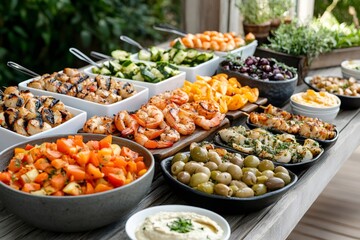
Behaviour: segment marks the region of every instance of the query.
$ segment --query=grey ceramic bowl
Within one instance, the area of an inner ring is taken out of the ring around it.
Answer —
[[[280,107],[286,104],[289,100],[292,94],[294,93],[297,83],[298,77],[297,73],[294,78],[288,80],[276,81],[267,81],[257,80],[248,76],[241,74],[241,73],[229,70],[225,70],[220,64],[218,68],[218,73],[224,73],[231,77],[235,77],[239,82],[242,86],[249,86],[253,88],[258,88],[260,96],[268,99],[268,103]]]
[[[76,196],[63,196],[59,197],[53,196],[36,196],[16,190],[1,182],[0,183],[0,199],[6,208],[26,222],[41,229],[60,232],[74,232],[90,230],[106,225],[118,220],[139,203],[147,193],[150,187],[154,174],[154,159],[151,153],[147,149],[132,141],[123,138],[113,137],[113,142],[122,146],[126,146],[144,156],[144,161],[149,170],[140,178],[127,185],[107,191],[88,195]],[[47,141],[53,142],[60,137],[67,137],[67,135],[57,135],[21,143],[13,147],[8,148],[0,153],[0,171],[4,170],[8,164],[13,154],[14,147],[24,147],[28,144],[38,144]],[[89,134],[80,134],[84,136],[84,141],[95,140],[101,140],[105,135]]]

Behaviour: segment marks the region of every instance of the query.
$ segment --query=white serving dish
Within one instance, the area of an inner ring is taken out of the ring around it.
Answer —
[[[181,72],[177,75],[157,83],[144,82],[135,80],[112,77],[113,78],[120,81],[125,81],[133,84],[136,85],[147,88],[149,92],[149,98],[155,95],[171,90],[182,87],[184,83],[185,79],[185,72],[179,71]],[[94,66],[90,66],[86,68],[85,67],[84,71],[87,75],[95,77],[99,74],[93,74],[91,70]],[[109,77],[111,76],[101,75],[105,77]],[[134,110],[138,109],[140,106],[135,109]],[[136,61],[139,62],[144,62],[142,61]],[[149,62],[151,64],[155,64],[150,62]],[[108,62],[103,62],[106,63]],[[144,103],[147,101],[143,102]]]
[[[335,95],[330,93],[326,93],[328,94],[335,98],[337,103],[335,106],[323,107],[319,107],[307,105],[293,101],[295,100],[292,99],[302,94],[304,94],[304,92],[300,92],[300,93],[293,94],[290,98],[290,100],[292,104],[300,109],[302,109],[305,111],[322,113],[323,112],[328,112],[339,109],[341,104],[341,100]]]
[[[24,136],[12,131],[2,127],[0,127],[0,151],[1,151],[13,145],[18,143],[48,136],[58,134],[75,134],[78,130],[82,128],[87,118],[87,112],[67,106],[65,108],[74,115],[73,117],[67,121],[55,127],[43,132],[30,136]]]
[[[38,95],[47,95],[52,96],[62,101],[65,105],[80,109],[87,112],[87,117],[89,118],[95,115],[102,116],[112,116],[121,110],[135,111],[135,110],[139,109],[141,105],[147,102],[149,97],[149,92],[147,88],[142,86],[134,85],[135,89],[138,90],[136,94],[130,97],[115,103],[106,105],[97,103],[66,95],[39,89],[33,88],[27,86],[28,83],[36,78],[33,78],[22,82],[18,85],[20,90],[30,90],[33,94]]]
[[[208,61],[205,62],[193,67],[188,67],[179,65],[171,64],[177,67],[181,71],[185,72],[186,74],[185,79],[191,82],[195,82],[196,81],[196,77],[197,75],[202,76],[213,76],[216,72],[220,59],[218,56],[214,55],[214,57]],[[131,55],[130,59],[134,61],[139,61],[148,63],[152,63],[151,61],[147,61],[139,60],[138,57],[138,53]]]
[[[355,66],[359,66],[360,68],[360,60],[346,60],[341,63],[341,67],[342,73],[344,78],[348,78],[353,77],[358,80],[360,80],[360,70],[358,70],[354,69]]]
[[[146,217],[156,214],[160,212],[192,212],[209,217],[211,219],[217,223],[224,231],[223,235],[221,239],[223,240],[227,240],[230,238],[231,230],[229,225],[227,221],[223,217],[212,211],[201,208],[191,206],[183,205],[162,205],[148,208],[140,211],[136,213],[129,218],[126,223],[125,229],[127,234],[131,240],[136,240],[135,233],[137,228],[142,224]]]
[[[224,58],[225,57],[229,54],[240,55],[242,59],[246,59],[249,56],[255,55],[254,54],[259,41],[255,40],[250,43],[246,45],[239,48],[237,48],[228,52],[218,51],[214,51],[215,54],[219,56]]]
[[[329,122],[330,122],[335,119],[340,109],[340,106],[339,108],[327,111],[323,111],[313,110],[314,111],[304,109],[293,104],[295,103],[291,102],[290,101],[290,105],[293,113],[298,115],[302,115],[314,118],[318,118],[324,121]]]

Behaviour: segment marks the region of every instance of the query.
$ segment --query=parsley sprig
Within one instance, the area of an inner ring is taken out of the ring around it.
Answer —
[[[193,225],[191,221],[191,219],[179,218],[178,219],[174,221],[169,224],[167,224],[171,231],[175,231],[181,233],[185,233],[189,232],[194,229]]]

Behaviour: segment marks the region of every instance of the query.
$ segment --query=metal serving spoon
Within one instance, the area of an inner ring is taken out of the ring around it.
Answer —
[[[100,66],[99,64],[95,62],[82,52],[79,50],[75,48],[70,48],[69,50],[70,52],[81,60],[82,60],[96,67],[101,68],[101,64]]]
[[[153,27],[154,29],[165,32],[173,33],[183,37],[187,35],[187,34],[176,28],[170,25],[164,24],[154,24]]]
[[[27,75],[31,76],[32,77],[36,77],[41,75],[39,74],[34,72],[29,69],[26,68],[14,62],[10,61],[8,61],[7,64],[7,66],[16,70]]]
[[[141,44],[134,40],[129,37],[122,35],[120,36],[120,40],[121,40],[134,46],[138,47],[140,49],[145,51],[150,52],[148,49],[144,48]]]
[[[91,56],[100,60],[105,59],[114,59],[110,56],[99,52],[93,51],[91,51],[90,53],[90,57]]]

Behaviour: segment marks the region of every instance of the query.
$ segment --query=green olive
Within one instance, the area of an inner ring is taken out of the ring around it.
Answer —
[[[271,177],[273,178],[269,178],[265,183],[265,184],[270,191],[272,191],[278,189],[279,189],[285,186],[285,183],[283,179],[276,177]]]
[[[218,153],[214,151],[209,151],[208,154],[209,161],[213,162],[217,165],[220,165],[222,162],[222,160]]]
[[[197,186],[196,189],[202,192],[208,193],[209,194],[213,194],[214,192],[214,183],[208,181],[203,183],[202,183]]]
[[[274,172],[270,170],[266,170],[261,173],[262,176],[267,176],[265,177],[270,178],[274,176]]]
[[[259,165],[260,161],[259,158],[253,155],[248,155],[250,156],[246,156],[244,160],[244,166],[247,167],[251,167],[255,168]]]
[[[221,172],[217,170],[213,170],[212,172],[211,170],[211,175],[210,176],[212,180],[216,180],[217,177]]]
[[[197,146],[190,150],[190,155],[193,160],[199,162],[207,162],[208,160],[208,151],[204,148]]]
[[[291,178],[290,175],[283,172],[278,172],[274,174],[274,177],[277,177],[282,179],[283,181],[284,179],[285,185],[286,185],[290,183],[291,182]]]
[[[195,171],[195,173],[201,172],[205,173],[210,179],[211,172],[210,169],[204,166],[202,166],[198,167]]]
[[[244,172],[242,177],[242,181],[249,186],[251,186],[255,184],[257,179],[256,178],[255,174],[253,172],[249,171],[245,172]]]
[[[233,164],[229,162],[224,162],[219,165],[218,166],[218,170],[222,172],[226,172],[229,166]]]
[[[289,174],[288,170],[284,167],[282,166],[278,166],[274,169],[274,173],[281,172],[285,172],[283,173]]]
[[[188,172],[184,171],[182,171],[178,173],[177,176],[177,180],[187,185],[191,182],[190,181],[191,176]]]
[[[235,185],[230,185],[229,188],[230,188],[232,192],[232,196],[236,194],[235,193],[240,189]]]
[[[172,164],[173,164],[178,161],[183,161],[181,162],[187,163],[189,159],[189,156],[185,153],[181,153],[183,152],[175,154],[173,158],[172,159]]]
[[[231,174],[232,178],[232,179],[239,180],[240,180],[243,174],[242,170],[238,165],[232,164],[228,166],[227,171],[227,172]]]
[[[259,171],[263,172],[263,171],[267,170],[271,170],[272,172],[274,169],[274,163],[272,161],[268,160],[263,160],[259,163],[258,167]]]
[[[244,182],[236,180],[232,180],[230,183],[230,186],[234,185],[240,189],[247,187],[248,187]]]
[[[264,184],[268,179],[268,177],[263,175],[264,176],[259,176],[257,177],[257,181],[255,182],[260,183]]]
[[[215,184],[214,188],[214,192],[219,195],[226,196],[230,196],[232,195],[232,191],[230,187],[224,184],[220,183],[216,184]]]
[[[267,187],[263,184],[259,183],[261,184],[256,184],[252,186],[252,188],[254,192],[255,196],[257,196],[265,194],[267,191]]]
[[[172,164],[171,168],[171,172],[173,175],[177,175],[180,172],[184,170],[185,162],[179,161],[175,162],[174,164]]]
[[[200,172],[198,173],[196,173],[191,176],[189,185],[192,187],[195,187],[202,183],[204,183],[208,181],[209,180],[209,176],[204,173]]]
[[[230,162],[240,167],[243,167],[243,162],[244,160],[241,155],[236,153],[235,155],[234,153],[234,157],[230,159]]]
[[[209,171],[217,170],[218,168],[218,166],[215,162],[209,161],[203,165],[211,170]]]
[[[217,175],[215,180],[219,183],[222,183],[227,185],[231,182],[232,178],[230,173],[226,172],[221,172],[221,173]]]
[[[184,167],[185,168],[183,169],[191,174],[195,173],[195,172],[197,168],[201,167],[201,164],[197,162],[193,161],[189,161],[191,162],[187,162]]]
[[[248,171],[253,172],[256,176],[260,176],[262,175],[260,171],[256,168],[248,167],[244,167],[243,169],[242,167],[242,171],[243,173]]]
[[[235,197],[244,198],[252,197],[254,196],[254,192],[252,188],[246,187],[244,188],[243,188],[239,190],[235,193]]]

